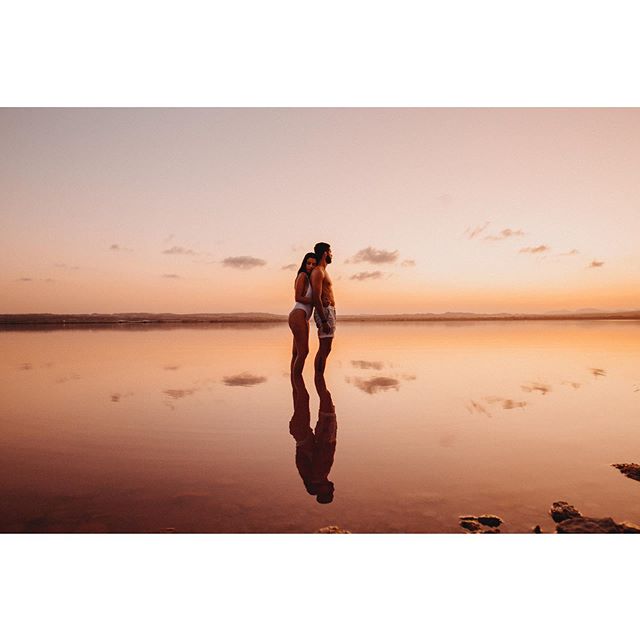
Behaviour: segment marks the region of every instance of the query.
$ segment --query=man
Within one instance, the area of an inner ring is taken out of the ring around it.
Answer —
[[[337,438],[337,422],[335,405],[333,404],[332,397],[326,386],[323,374],[316,374],[315,379],[315,384],[320,400],[318,419],[314,433],[315,443],[311,477],[317,501],[322,504],[327,504],[333,501],[334,493],[334,483],[328,477],[334,461]]]
[[[295,463],[301,478],[308,493],[316,497],[316,501],[321,504],[327,504],[333,501],[334,493],[334,484],[328,477],[334,461],[337,437],[337,422],[335,406],[323,376],[315,375],[315,383],[320,399],[318,418],[314,433],[311,429],[311,420],[309,404],[309,396],[301,376],[297,382],[292,379],[294,413],[289,424],[289,430],[296,442]]]
[[[332,262],[331,246],[327,243],[322,242],[316,244],[314,248],[317,264],[311,274],[311,281],[314,310],[314,318],[318,328],[319,346],[314,362],[315,376],[324,374],[327,358],[331,350],[333,338],[335,334],[336,322],[335,302],[331,279],[326,271],[327,265]]]

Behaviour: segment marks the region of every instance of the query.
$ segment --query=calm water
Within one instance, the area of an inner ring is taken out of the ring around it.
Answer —
[[[1,332],[0,531],[151,532],[174,529],[180,532],[311,532],[332,523],[355,532],[459,532],[458,515],[494,513],[505,519],[504,531],[554,530],[547,513],[553,500],[568,500],[586,514],[640,523],[640,484],[621,475],[610,463],[640,461],[640,323],[636,322],[553,322],[403,323],[341,323],[328,364],[324,410],[318,422],[320,399],[311,368],[318,338],[311,336],[312,352],[305,369],[310,416],[299,399],[295,416],[289,372],[290,333],[286,324],[159,328],[128,328]]]

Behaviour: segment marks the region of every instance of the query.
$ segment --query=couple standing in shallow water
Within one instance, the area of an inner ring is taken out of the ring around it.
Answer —
[[[324,375],[326,361],[331,349],[336,327],[335,302],[331,279],[327,272],[327,267],[332,261],[331,246],[326,243],[317,243],[314,248],[314,252],[306,254],[296,276],[295,285],[295,305],[289,316],[289,325],[293,334],[293,344],[291,364],[291,380],[293,396],[294,412],[289,424],[290,432],[296,442],[295,462],[300,476],[308,493],[316,497],[317,503],[326,504],[333,501],[334,484],[327,478],[333,463],[337,437],[337,419],[331,395],[326,386]],[[319,346],[314,360],[314,383],[320,399],[318,419],[314,432],[311,428],[309,397],[302,374],[306,358],[309,352],[309,322],[312,314],[318,329]]]
[[[331,280],[326,268],[332,261],[331,246],[327,243],[322,242],[315,245],[314,252],[306,254],[298,271],[295,282],[295,305],[289,316],[289,325],[293,334],[293,344],[291,366],[292,379],[301,376],[309,349],[309,323],[312,313],[318,329],[319,346],[314,361],[315,374],[324,374],[326,360],[331,350],[336,328],[336,319],[335,302]]]

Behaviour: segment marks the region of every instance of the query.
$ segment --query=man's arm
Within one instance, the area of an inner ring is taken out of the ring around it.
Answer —
[[[318,313],[323,324],[327,322],[321,299],[323,286],[324,274],[321,269],[315,268],[311,274],[311,280],[313,304]]]

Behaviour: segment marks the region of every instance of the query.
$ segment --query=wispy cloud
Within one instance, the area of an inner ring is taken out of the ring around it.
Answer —
[[[346,381],[351,383],[366,393],[372,395],[381,391],[387,391],[392,389],[398,391],[400,384],[399,379],[381,376],[377,376],[365,380],[360,378],[347,378]]]
[[[349,263],[359,263],[366,262],[374,264],[381,264],[392,263],[396,261],[399,254],[398,250],[390,251],[374,248],[369,246],[359,251],[346,262]]]
[[[483,404],[472,400],[465,405],[467,409],[470,413],[477,413],[482,414],[490,418],[492,417],[492,415]]]
[[[236,386],[249,387],[261,384],[267,381],[267,377],[255,375],[248,373],[242,373],[235,375],[223,377],[223,381],[226,386]]]
[[[381,370],[384,366],[384,362],[374,361],[354,360],[350,362],[354,367],[362,369],[368,369]]]
[[[177,274],[170,273],[168,274],[162,274],[163,279],[164,278],[171,279],[181,279],[181,276]]]
[[[119,244],[114,244],[110,245],[109,250],[115,252],[130,252],[133,250],[131,249],[123,246]]]
[[[572,256],[580,254],[578,253],[580,252],[576,249],[575,249],[570,250],[570,251],[558,254],[561,257],[568,256]]]
[[[523,408],[527,405],[527,401],[516,401],[509,399],[504,399],[501,404],[503,409],[508,410],[515,408]]]
[[[537,254],[546,252],[550,250],[550,247],[546,245],[540,245],[532,247],[526,247],[519,250],[519,253],[526,253]]]
[[[514,230],[509,228],[505,228],[497,235],[490,235],[485,237],[484,240],[497,241],[504,240],[513,237],[518,237],[526,235],[522,230]]]
[[[123,398],[135,395],[131,392],[124,393],[116,392],[110,394],[111,400],[111,401],[115,403],[119,402],[122,398]]]
[[[535,392],[539,392],[543,395],[545,395],[551,391],[552,389],[551,385],[541,382],[532,383],[521,385],[521,389],[526,392],[530,393]]]
[[[282,270],[288,270],[292,271],[296,269],[296,264],[292,263],[291,263],[281,267]]]
[[[474,227],[467,227],[465,230],[463,235],[469,238],[469,239],[473,239],[479,235],[486,230],[490,223],[487,221],[482,225]]]
[[[246,270],[266,265],[266,261],[261,259],[249,256],[235,256],[225,258],[222,262],[223,266],[242,270]]]
[[[197,391],[197,388],[192,388],[190,389],[166,389],[163,393],[167,395],[174,400],[180,399],[193,394]]]
[[[416,265],[416,261],[411,259],[406,259],[401,262],[401,266],[404,267],[413,267]]]
[[[81,267],[76,266],[68,265],[65,263],[54,263],[54,267],[62,269],[73,270],[77,270]]]
[[[597,268],[601,267],[605,264],[604,261],[592,260],[590,264],[586,267],[589,268]]]
[[[516,408],[523,408],[527,406],[527,401],[519,401],[508,398],[504,398],[495,396],[488,396],[483,399],[490,404],[495,404],[497,403],[501,405],[504,410],[510,410]]]
[[[17,279],[16,278],[16,282],[34,282],[38,279],[36,279],[29,277],[22,277]],[[57,282],[53,279],[51,278],[47,278],[45,279],[39,279],[39,282],[40,281],[48,283],[52,283]]]
[[[379,279],[383,277],[383,273],[379,271],[374,271],[372,272],[360,272],[351,276],[350,279],[353,280],[361,281],[373,279]]]
[[[16,281],[21,282],[32,282],[33,280],[32,278],[28,277],[23,277],[16,279]]]
[[[162,251],[163,254],[174,255],[199,255],[194,250],[179,246],[174,245],[170,248]]]

